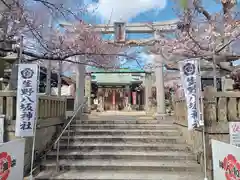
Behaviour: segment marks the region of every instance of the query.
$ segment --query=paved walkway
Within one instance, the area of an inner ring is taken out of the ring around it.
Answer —
[[[91,114],[95,115],[104,116],[116,115],[129,116],[146,116],[146,112],[144,111],[106,111],[102,112],[92,112]]]

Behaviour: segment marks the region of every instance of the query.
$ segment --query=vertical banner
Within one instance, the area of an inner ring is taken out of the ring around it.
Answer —
[[[1,180],[22,180],[24,175],[23,170],[24,172],[24,161],[25,143],[25,139],[23,138],[21,139],[14,140],[4,143],[0,144],[0,176]]]
[[[240,122],[230,122],[229,125],[230,142],[231,145],[232,143],[232,145],[240,147]]]
[[[34,125],[36,118],[37,99],[38,83],[38,65],[36,64],[19,64],[18,71],[18,78],[17,99],[17,104],[16,121],[15,132],[15,136],[20,137],[27,137],[34,136]]]
[[[136,92],[132,92],[133,104],[134,105],[136,105]]]
[[[180,61],[179,63],[182,86],[183,87],[186,100],[188,115],[188,129],[191,130],[195,128],[199,127],[203,125],[203,122],[200,115],[201,114],[200,101],[200,86],[201,88],[200,79],[199,68],[198,64],[197,59],[190,59],[192,60],[188,60]]]

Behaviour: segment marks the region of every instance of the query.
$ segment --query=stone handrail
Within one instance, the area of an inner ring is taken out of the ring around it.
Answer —
[[[204,103],[204,112],[205,134],[207,158],[207,169],[210,174],[212,170],[212,164],[211,143],[211,139],[219,140],[224,142],[229,143],[229,122],[234,121],[240,121],[240,92],[225,92],[203,91]],[[175,121],[183,135],[183,136],[187,143],[194,153],[203,168],[203,164],[202,133],[200,128],[193,131],[189,131],[187,127],[187,110],[186,103],[184,99],[175,99],[174,103]]]
[[[240,92],[204,92],[204,118],[207,124],[206,125],[214,123],[234,121],[239,121],[240,119]],[[179,99],[175,101],[174,105],[176,120],[185,124],[187,123],[187,109],[185,99]]]
[[[218,122],[239,121],[240,119],[239,112],[240,114],[240,92],[210,92],[204,94],[205,106],[204,111],[205,117],[208,121],[217,122]]]
[[[66,99],[61,97],[53,96],[49,96],[42,94],[38,94],[39,99],[38,100],[38,118],[41,119],[57,118],[61,117],[65,117],[66,107]],[[8,124],[11,124],[11,121],[16,119],[16,91],[0,91],[0,114],[2,114],[6,115],[6,122],[8,122]]]
[[[174,105],[174,114],[176,118],[176,121],[180,121],[184,123],[188,123],[186,122],[187,116],[187,111],[185,99],[175,99],[174,103],[173,107]]]

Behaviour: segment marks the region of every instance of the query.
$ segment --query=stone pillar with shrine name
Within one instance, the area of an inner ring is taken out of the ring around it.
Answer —
[[[86,102],[87,106],[87,110],[86,108],[87,112],[91,113],[89,112],[91,112],[91,73],[86,73],[85,78],[85,96],[87,99],[87,104]]]

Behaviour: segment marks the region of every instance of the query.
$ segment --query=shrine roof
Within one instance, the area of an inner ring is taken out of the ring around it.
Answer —
[[[94,81],[101,84],[131,84],[133,82],[137,82],[142,81],[142,77],[140,75],[138,76],[132,76],[131,73],[113,73],[112,74],[108,73],[97,73],[95,76],[93,72],[92,79],[92,81]]]
[[[125,68],[111,69],[95,68],[92,67],[86,71],[89,73],[146,73],[146,71],[139,69],[133,69]]]

